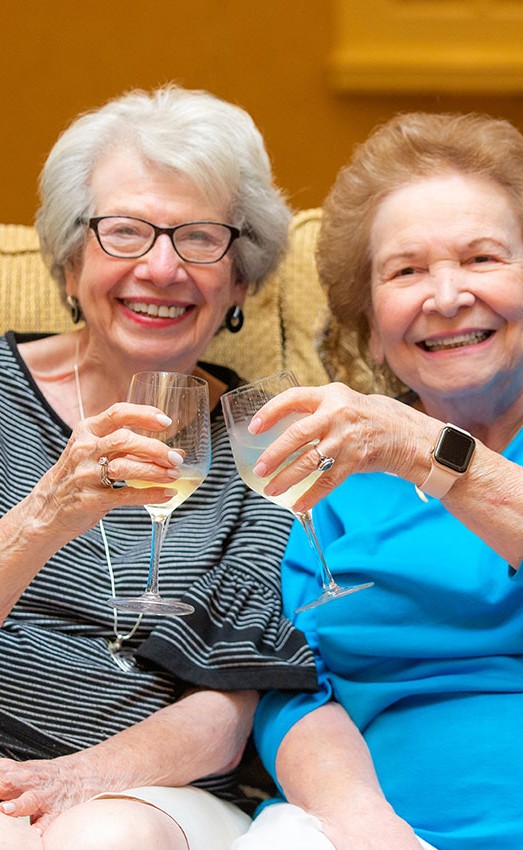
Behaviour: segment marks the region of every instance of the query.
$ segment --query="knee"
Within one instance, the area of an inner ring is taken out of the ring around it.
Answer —
[[[0,814],[0,846],[1,850],[42,850],[42,841],[40,836],[36,830],[29,825],[28,821]]]
[[[187,842],[181,829],[169,816],[154,807],[138,801],[122,798],[108,798],[88,802],[74,807],[63,813],[53,822],[45,833],[43,843],[45,850],[130,850],[188,850]]]

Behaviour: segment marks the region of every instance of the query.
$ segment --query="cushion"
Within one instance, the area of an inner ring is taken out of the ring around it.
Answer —
[[[274,373],[284,368],[292,369],[301,384],[321,384],[328,380],[315,348],[314,339],[325,304],[325,297],[319,284],[315,265],[314,254],[321,214],[319,210],[313,209],[299,212],[293,217],[287,254],[277,270],[256,295],[247,297],[245,308],[245,325],[237,335],[222,330],[212,341],[205,355],[205,359],[229,366],[249,380]],[[61,302],[56,284],[51,278],[40,256],[38,238],[34,227],[14,224],[0,224],[0,334],[8,330],[43,332],[62,332],[73,328],[67,309]]]

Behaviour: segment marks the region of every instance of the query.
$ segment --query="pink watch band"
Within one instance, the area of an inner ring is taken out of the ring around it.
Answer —
[[[427,477],[419,487],[420,490],[427,495],[440,499],[444,497],[450,490],[456,480],[460,477],[460,473],[438,464],[432,459],[432,464],[431,469]]]

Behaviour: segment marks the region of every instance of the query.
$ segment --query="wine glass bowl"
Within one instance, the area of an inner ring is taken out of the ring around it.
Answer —
[[[292,463],[304,452],[311,448],[310,443],[294,452],[270,475],[263,477],[254,474],[253,470],[260,455],[294,422],[303,417],[298,414],[292,414],[281,419],[276,425],[264,432],[252,435],[247,428],[253,414],[248,412],[244,420],[238,418],[230,427],[228,431],[235,461],[240,476],[249,487],[267,499],[294,512],[292,507],[297,501],[312,485],[321,474],[321,470],[315,470],[301,481],[291,486],[281,494],[271,495],[265,492],[266,487],[281,471]],[[257,410],[266,402],[262,401]],[[236,410],[234,415],[239,414]]]
[[[276,470],[266,477],[255,475],[253,470],[261,453],[282,434],[293,423],[308,414],[291,414],[280,419],[276,425],[263,432],[250,434],[248,427],[253,417],[262,406],[272,398],[289,388],[299,386],[292,371],[286,370],[279,373],[239,387],[224,394],[221,400],[227,429],[235,462],[240,476],[249,487],[265,498],[290,510],[298,519],[315,554],[322,584],[322,592],[320,596],[296,610],[303,611],[332,600],[372,586],[373,582],[343,588],[335,582],[327,564],[314,527],[311,511],[297,512],[292,508],[301,496],[310,488],[322,473],[321,469],[315,469],[280,495],[271,495],[265,492],[268,483],[303,453],[309,451],[317,442],[307,443],[291,454]]]
[[[159,592],[159,564],[162,545],[171,514],[196,490],[206,477],[210,465],[211,447],[209,398],[207,382],[194,376],[180,373],[158,371],[136,373],[132,378],[127,398],[128,402],[156,407],[171,418],[171,424],[159,431],[150,431],[138,428],[132,428],[136,433],[160,440],[183,456],[177,479],[170,484],[159,484],[143,479],[127,479],[126,485],[137,489],[158,487],[164,490],[172,487],[174,496],[166,502],[149,503],[144,506],[150,515],[152,523],[151,555],[146,589],[142,595],[137,597],[110,597],[109,604],[118,609],[140,613],[148,611],[164,615],[185,615],[194,612],[193,606],[175,599],[164,599]]]

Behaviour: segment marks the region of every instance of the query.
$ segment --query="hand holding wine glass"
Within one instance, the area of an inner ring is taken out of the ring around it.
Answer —
[[[315,531],[311,511],[297,512],[292,508],[300,497],[329,466],[330,459],[319,456],[319,466],[306,477],[283,492],[276,495],[268,495],[264,489],[278,473],[311,447],[310,442],[288,457],[286,461],[270,475],[264,478],[254,474],[253,470],[260,455],[293,422],[301,418],[303,414],[292,414],[283,418],[273,427],[261,433],[253,434],[249,431],[249,424],[256,413],[267,401],[290,387],[299,385],[292,372],[285,371],[243,386],[224,394],[221,400],[230,441],[238,472],[247,485],[265,498],[287,508],[298,518],[316,556],[321,578],[323,591],[318,598],[297,609],[301,611],[372,586],[372,581],[357,586],[341,587],[335,581],[329,569]]]
[[[146,431],[142,429],[134,429],[139,433],[162,441],[183,455],[184,460],[180,468],[179,477],[172,483],[173,495],[167,502],[144,505],[152,520],[152,538],[149,574],[145,591],[141,596],[134,598],[111,597],[108,602],[118,609],[137,612],[151,611],[157,614],[180,615],[192,613],[193,607],[178,600],[165,599],[159,595],[159,566],[162,543],[171,513],[192,494],[203,481],[209,470],[211,454],[210,419],[208,385],[204,380],[185,374],[158,371],[137,373],[132,378],[127,398],[129,402],[157,407],[171,419],[171,424],[161,431]],[[126,481],[127,486],[138,488],[151,488],[151,481],[130,479]],[[160,489],[165,490],[166,485],[162,484]]]

